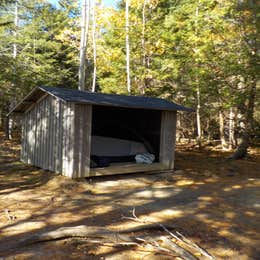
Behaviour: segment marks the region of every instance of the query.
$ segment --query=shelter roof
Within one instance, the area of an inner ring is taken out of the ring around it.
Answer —
[[[35,103],[43,96],[47,94],[51,95],[61,100],[66,102],[70,102],[78,104],[85,104],[105,106],[122,107],[127,108],[148,109],[153,110],[180,111],[184,111],[193,112],[194,110],[164,99],[160,98],[141,96],[132,96],[112,94],[108,94],[85,91],[82,91],[75,89],[56,87],[50,87],[43,86],[34,88],[20,103],[10,110],[9,114],[14,113],[22,113],[26,111],[31,105]]]

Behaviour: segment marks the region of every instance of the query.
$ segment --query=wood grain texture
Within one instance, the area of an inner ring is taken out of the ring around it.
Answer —
[[[21,148],[20,155],[20,159],[23,163],[25,160],[25,148],[24,150],[25,144],[25,132],[26,134],[25,127],[25,117],[23,114],[21,121]]]
[[[92,121],[92,105],[75,105],[75,119],[74,123],[75,125],[75,129],[74,136],[75,134],[74,143],[74,173],[73,178],[81,178],[89,176],[90,164],[91,137]]]
[[[63,129],[63,133],[62,164],[62,174],[68,177],[73,178],[74,170],[74,153],[73,146],[75,137],[74,132],[75,126],[74,122],[75,110],[75,104],[71,103],[64,103],[62,104],[63,108],[63,123],[62,127]]]
[[[167,168],[164,164],[160,163],[145,164],[129,163],[116,163],[112,165],[107,167],[101,168],[91,168],[90,170],[89,177],[98,176],[109,175],[130,173],[139,172],[162,171],[167,169]]]
[[[59,128],[60,124],[60,102],[55,97],[49,96],[45,96],[25,113],[23,117],[22,135],[22,139],[21,160],[27,163],[29,163],[47,170],[61,172],[59,165],[61,165],[60,161],[62,160],[60,151],[61,147],[57,148],[57,144],[60,143],[61,133],[60,135],[61,129]]]
[[[177,112],[163,111],[162,113],[161,124],[161,128],[160,149],[160,162],[168,168],[166,169],[174,169],[175,146],[176,134],[176,118]]]
[[[55,172],[60,173],[62,172],[62,130],[63,132],[62,126],[62,122],[61,103],[62,103],[61,101],[56,99],[56,117],[55,115],[56,121],[56,128],[55,126],[56,132],[56,146],[55,161]]]

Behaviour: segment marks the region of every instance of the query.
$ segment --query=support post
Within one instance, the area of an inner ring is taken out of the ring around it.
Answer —
[[[163,111],[161,117],[161,128],[160,149],[160,163],[162,163],[165,167],[165,169],[174,169],[175,148],[176,136],[176,124],[177,112],[175,111]]]

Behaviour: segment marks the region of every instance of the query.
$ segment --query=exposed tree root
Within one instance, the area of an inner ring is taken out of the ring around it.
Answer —
[[[175,244],[175,251],[177,252],[185,259],[183,256],[187,255],[188,259],[192,259],[188,257],[194,257],[192,256],[193,255],[189,256],[190,255],[189,251],[185,250],[184,248],[187,248],[195,253],[199,253],[199,254],[204,256],[209,259],[214,259],[214,257],[212,256],[202,248],[195,243],[188,239],[183,235],[180,232],[176,231],[174,235],[169,229],[173,229],[172,225],[169,227],[160,223],[152,223],[150,222],[152,226],[156,226],[156,225],[162,229],[178,242],[185,247],[181,247],[166,237],[164,237],[163,241],[168,243],[166,244],[170,245],[171,243],[173,248]],[[134,207],[132,213],[133,217],[122,217],[123,219],[127,219],[132,220],[136,222],[143,223],[147,223],[147,221],[144,221],[138,218],[135,214],[135,209]]]
[[[147,247],[152,248],[154,252],[175,256],[176,254],[186,260],[196,260],[197,258],[193,256],[189,252],[177,245],[172,242],[169,238],[161,236],[157,239],[149,237],[150,238],[136,237],[124,234],[129,233],[146,230],[155,229],[155,225],[145,225],[135,228],[127,230],[120,232],[114,232],[110,230],[104,228],[92,226],[89,227],[84,225],[79,226],[71,227],[64,227],[57,229],[53,231],[36,233],[26,238],[22,239],[18,242],[17,246],[21,247],[30,245],[41,242],[51,241],[59,239],[71,238],[72,237],[86,238],[88,242],[93,243],[111,243],[115,246],[140,246],[145,248]],[[160,241],[167,245],[164,247],[159,244]]]
[[[196,260],[198,255],[200,255],[209,259],[214,259],[210,254],[193,242],[185,237],[177,231],[173,233],[169,230],[174,228],[173,226],[165,225],[158,223],[148,223],[143,221],[136,217],[135,213],[135,209],[132,210],[133,217],[121,217],[124,219],[132,220],[143,224],[139,226],[116,232],[102,227],[80,225],[82,226],[66,227],[62,227],[52,231],[36,233],[30,236],[17,241],[16,246],[21,247],[43,242],[75,237],[81,238],[85,238],[89,243],[108,244],[111,246],[133,246],[140,247],[147,250],[148,249],[158,253],[172,256],[176,256],[176,254],[183,259],[188,260]],[[162,230],[168,234],[165,236],[161,236],[137,237],[132,234],[135,232],[147,231],[148,230]]]

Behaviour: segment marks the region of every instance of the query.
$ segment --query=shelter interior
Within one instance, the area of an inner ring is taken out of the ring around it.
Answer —
[[[160,147],[161,119],[161,111],[157,110],[135,109],[116,107],[109,107],[94,105],[92,109],[92,130],[91,139],[93,143],[93,137],[98,136],[121,139],[142,144],[146,149],[147,152],[153,154],[155,158],[153,165],[159,163]],[[135,162],[134,155],[129,156],[111,156],[109,159],[110,164],[109,171],[113,170],[112,167],[119,166],[122,172],[122,164],[130,166],[138,167]],[[92,145],[91,152],[91,159],[95,157]],[[92,166],[92,172],[100,166]],[[147,167],[151,167],[151,165],[147,165]]]

